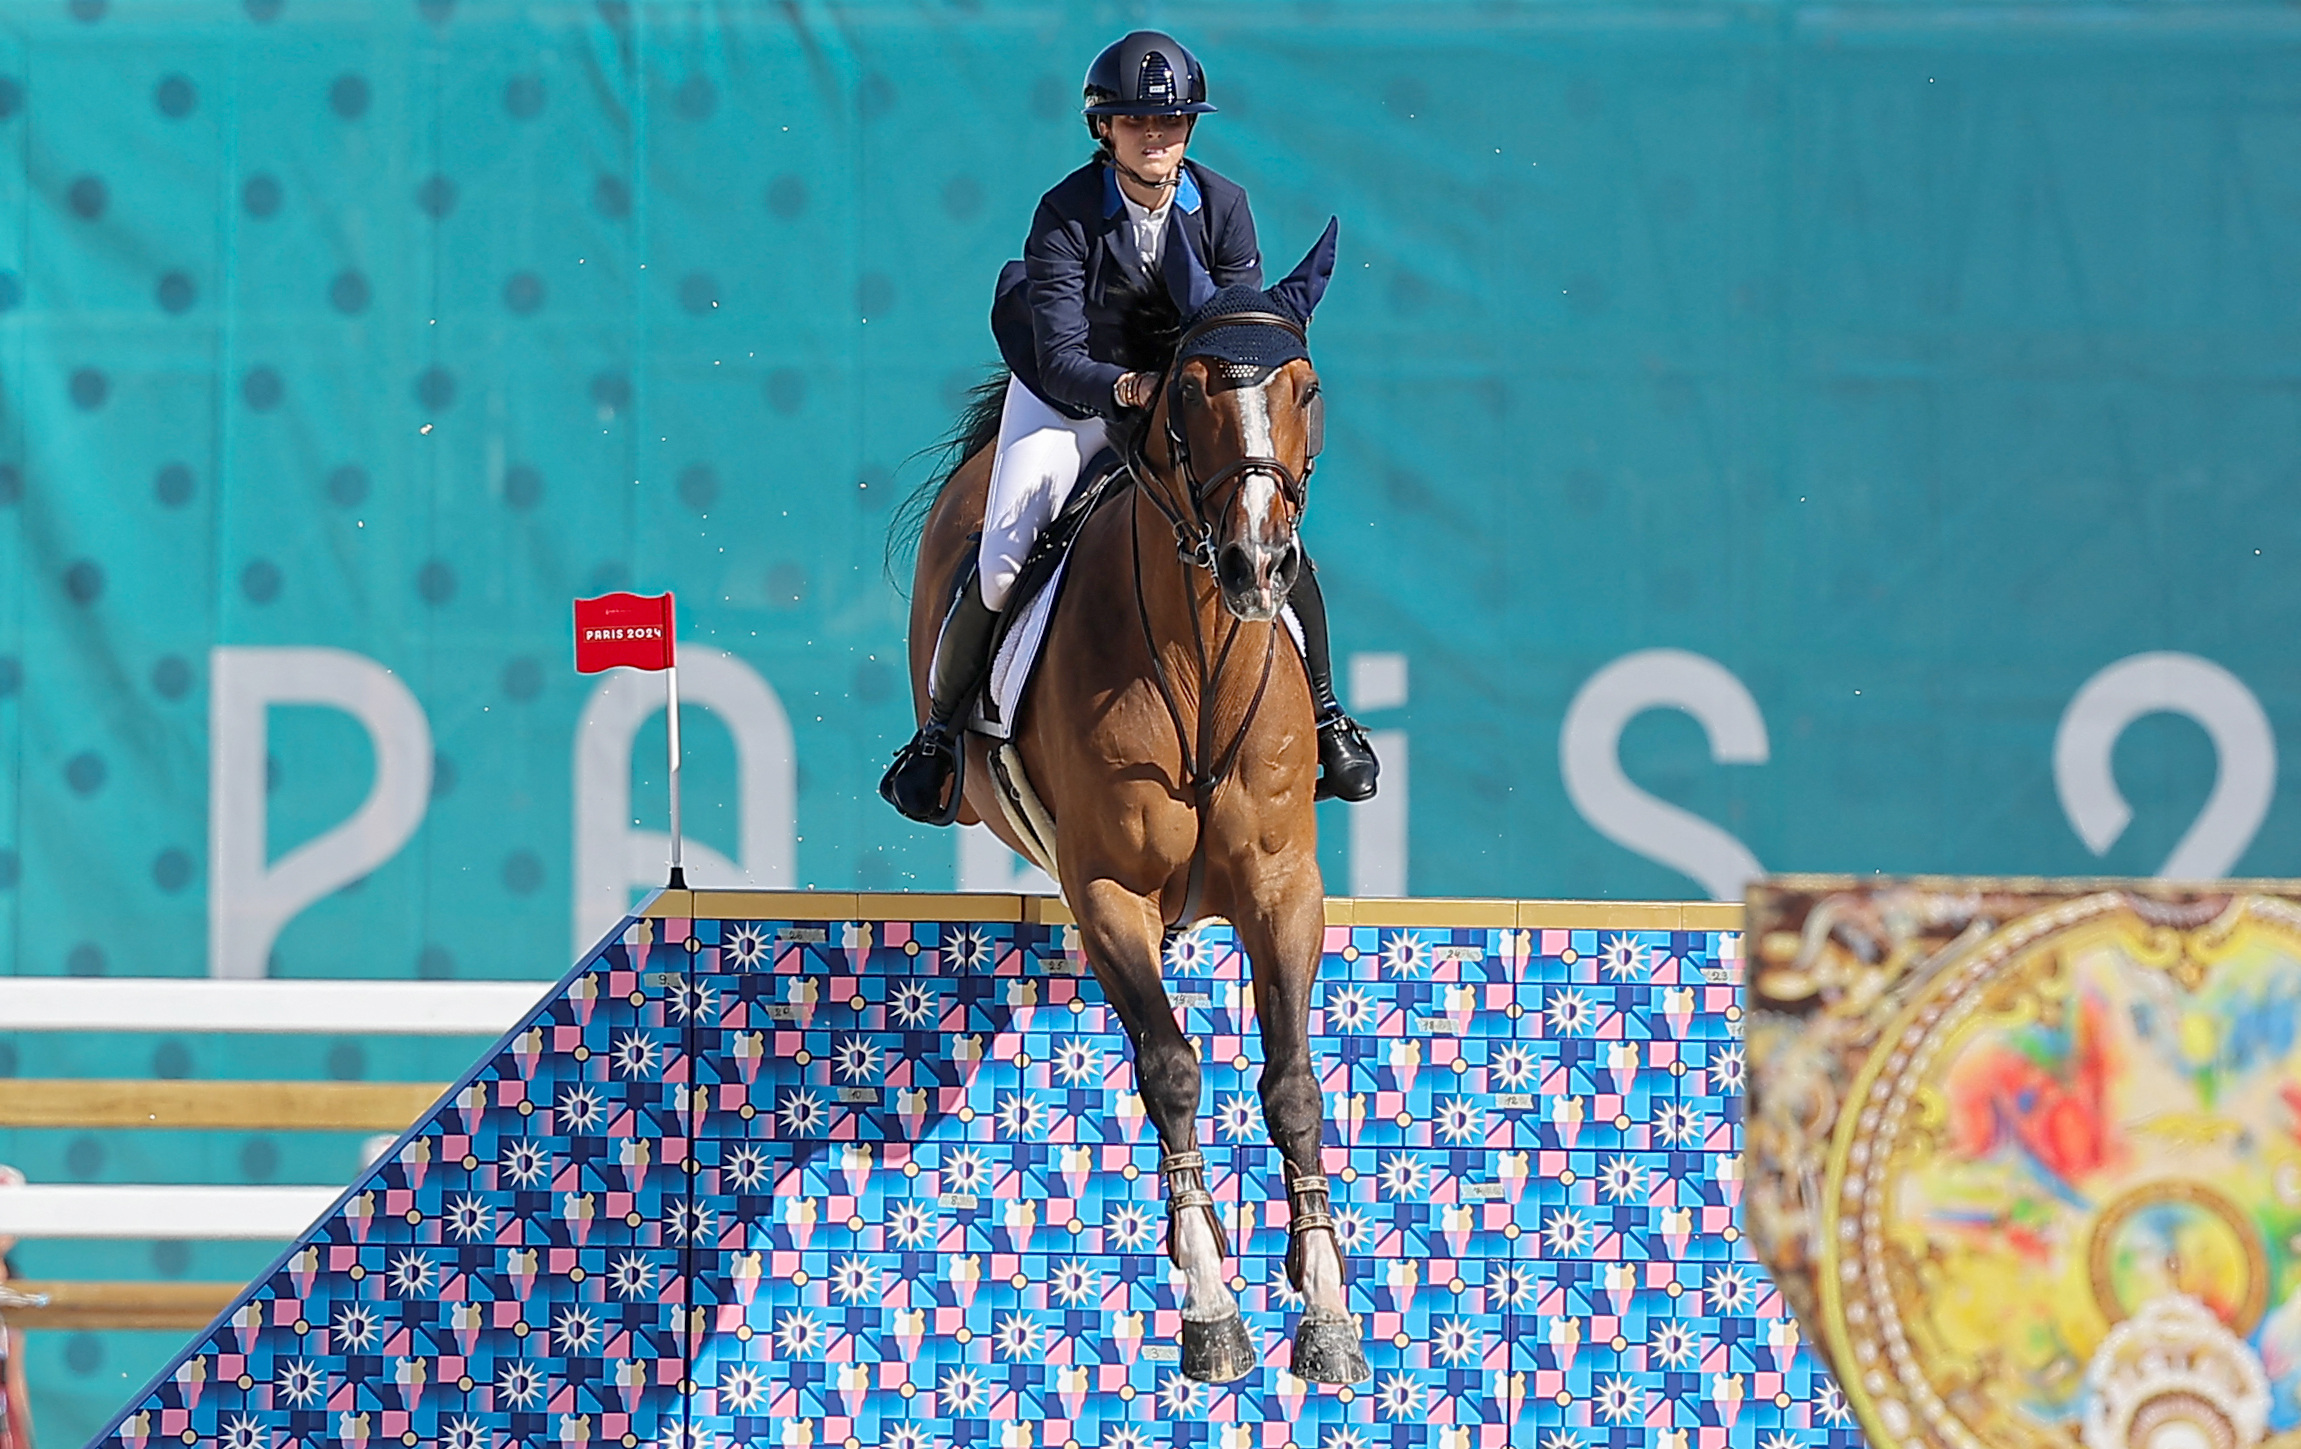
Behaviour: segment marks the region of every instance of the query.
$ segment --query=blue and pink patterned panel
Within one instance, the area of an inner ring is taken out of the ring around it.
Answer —
[[[1330,927],[1312,1026],[1329,1101],[1328,1167],[1376,1380],[1351,1389],[1310,1386],[1284,1372],[1295,1309],[1270,1208],[1285,1199],[1254,1089],[1260,1056],[1244,962],[1227,927],[1202,930],[1170,953],[1169,988],[1206,1065],[1205,1145],[1238,1250],[1235,1286],[1265,1352],[1265,1367],[1233,1386],[1194,1385],[1178,1373],[1179,1295],[1164,1256],[1156,1145],[1134,1089],[1127,1045],[1065,926],[668,919],[629,923],[129,1410],[102,1443],[272,1449],[810,1446],[983,1449],[1174,1444],[1315,1449],[1859,1445],[1858,1433],[1736,1229],[1741,1097],[1738,936],[1715,932]]]

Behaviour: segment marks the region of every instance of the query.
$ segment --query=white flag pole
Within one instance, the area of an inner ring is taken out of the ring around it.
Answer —
[[[679,700],[676,665],[666,668],[667,688],[667,726],[669,769],[670,871],[667,889],[687,890],[681,858],[682,825],[681,820],[680,772],[681,759]]]

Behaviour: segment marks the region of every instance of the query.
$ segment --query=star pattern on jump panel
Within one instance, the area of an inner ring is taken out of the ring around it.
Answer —
[[[1168,992],[1203,1061],[1207,1176],[1236,1248],[1233,1284],[1264,1362],[1235,1385],[1198,1385],[1179,1374],[1180,1281],[1165,1259],[1157,1142],[1134,1087],[1129,1048],[1066,926],[974,923],[636,920],[602,946],[105,1436],[104,1445],[285,1449],[893,1446],[897,1449],[1133,1449],[1154,1444],[1446,1449],[1858,1445],[1850,1415],[1736,1229],[1742,1076],[1737,935],[1718,932],[1329,927],[1311,1024],[1328,1109],[1326,1166],[1374,1380],[1349,1388],[1309,1385],[1285,1372],[1299,1299],[1284,1280],[1284,1187],[1255,1094],[1261,1054],[1247,966],[1228,926],[1211,925],[1169,947]]]

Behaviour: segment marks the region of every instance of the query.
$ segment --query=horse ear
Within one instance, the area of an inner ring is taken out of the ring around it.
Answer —
[[[1178,206],[1170,213],[1162,261],[1162,271],[1167,288],[1182,317],[1187,320],[1195,316],[1217,292],[1216,285],[1190,243],[1188,230],[1182,224],[1182,211]]]
[[[1327,227],[1296,269],[1269,291],[1270,296],[1283,305],[1305,324],[1309,322],[1329,283],[1335,263],[1338,234],[1338,218],[1331,217]]]

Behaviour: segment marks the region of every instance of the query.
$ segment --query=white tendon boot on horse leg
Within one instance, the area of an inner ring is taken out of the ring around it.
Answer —
[[[1204,1156],[1193,1151],[1163,1156],[1160,1167],[1168,1198],[1170,1260],[1186,1275],[1181,1370],[1186,1378],[1209,1383],[1229,1383],[1251,1372],[1258,1360],[1255,1344],[1223,1275],[1229,1248],[1211,1197],[1204,1185]]]
[[[1305,1307],[1295,1336],[1291,1372],[1305,1381],[1329,1384],[1359,1383],[1372,1379],[1371,1367],[1365,1357],[1359,1320],[1347,1310],[1342,1262],[1334,1230],[1327,1179],[1321,1175],[1295,1174],[1289,1165],[1287,1186],[1290,1214],[1287,1272],[1291,1283],[1305,1298]]]

